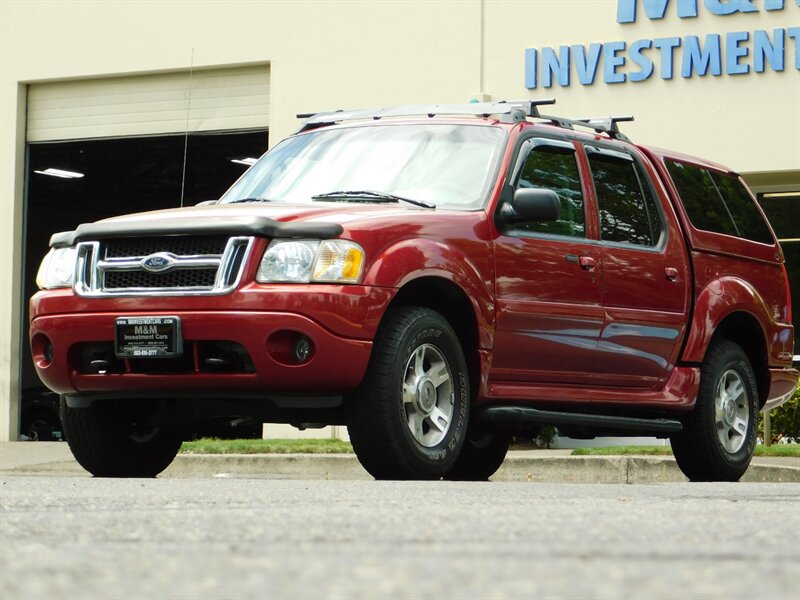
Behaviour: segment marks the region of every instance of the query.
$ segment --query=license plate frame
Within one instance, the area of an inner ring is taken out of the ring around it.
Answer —
[[[177,358],[183,355],[183,342],[180,317],[171,315],[165,316],[124,316],[116,318],[114,332],[114,348],[116,357],[121,358],[151,359],[160,358]]]

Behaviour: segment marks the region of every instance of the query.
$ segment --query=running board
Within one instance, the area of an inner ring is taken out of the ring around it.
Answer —
[[[518,425],[522,422],[538,425],[561,425],[580,426],[603,430],[633,430],[644,433],[657,433],[666,434],[679,433],[683,427],[681,421],[665,419],[650,419],[579,413],[557,412],[517,406],[497,406],[484,408],[479,414],[480,419],[504,425]]]

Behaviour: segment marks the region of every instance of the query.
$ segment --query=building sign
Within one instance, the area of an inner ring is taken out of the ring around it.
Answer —
[[[580,85],[591,85],[598,81],[608,84],[643,82],[653,77],[669,80],[678,77],[731,76],[770,71],[780,72],[792,68],[800,71],[800,26],[768,30],[738,31],[723,33],[710,33],[702,37],[694,35],[639,39],[632,42],[616,41],[583,45],[562,45],[557,47],[529,48],[525,50],[525,85],[529,89],[571,86],[574,73]],[[764,0],[757,5],[751,0],[624,0],[617,0],[617,23],[632,24],[643,16],[652,20],[663,19],[670,10],[682,19],[696,18],[701,10],[722,17],[742,13],[785,10],[785,0]],[[789,0],[790,4],[800,5],[800,0]]]

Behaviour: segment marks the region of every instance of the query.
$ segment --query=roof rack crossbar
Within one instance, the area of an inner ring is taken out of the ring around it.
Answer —
[[[620,139],[627,140],[628,138],[621,133],[618,126],[620,122],[633,122],[635,118],[631,115],[623,116],[610,116],[576,119],[575,122],[589,128],[593,129],[599,133],[606,133],[611,137],[615,139]]]
[[[513,107],[512,111],[508,114],[501,115],[501,121],[513,123],[525,121],[529,117],[537,118],[541,117],[538,106],[543,105],[551,105],[557,103],[553,97],[548,99],[513,101],[499,101],[498,104],[506,104]]]
[[[549,99],[533,100],[529,101],[530,105],[528,112],[528,117],[541,117],[538,106],[543,105],[554,105],[557,101],[553,98],[547,98]]]

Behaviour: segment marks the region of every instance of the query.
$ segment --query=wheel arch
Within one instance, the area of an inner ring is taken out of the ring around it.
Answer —
[[[737,277],[721,277],[707,284],[698,294],[688,337],[682,356],[682,361],[699,364],[703,362],[713,341],[717,339],[727,339],[738,344],[747,355],[755,373],[759,391],[759,400],[762,407],[767,397],[770,383],[767,326],[771,321],[769,312],[764,301],[755,288],[747,282]]]
[[[738,344],[747,356],[753,369],[758,387],[759,404],[760,408],[765,404],[769,391],[770,377],[768,365],[767,350],[764,331],[757,319],[750,313],[742,311],[737,311],[726,316],[719,324],[713,335],[712,342],[722,338]]]
[[[389,309],[404,306],[419,306],[429,308],[441,314],[452,326],[458,338],[463,352],[470,378],[471,398],[475,398],[480,382],[481,372],[480,367],[481,363],[478,351],[480,347],[480,328],[474,302],[462,288],[452,281],[438,276],[423,276],[408,282],[399,290],[390,304]]]
[[[420,237],[402,239],[384,248],[365,274],[364,284],[395,288],[397,292],[381,317],[381,323],[391,308],[401,306],[421,306],[437,311],[449,322],[458,335],[469,373],[472,398],[476,398],[482,382],[482,363],[480,349],[492,349],[495,326],[495,303],[493,287],[494,273],[491,245],[487,240],[471,239],[469,247]]]

